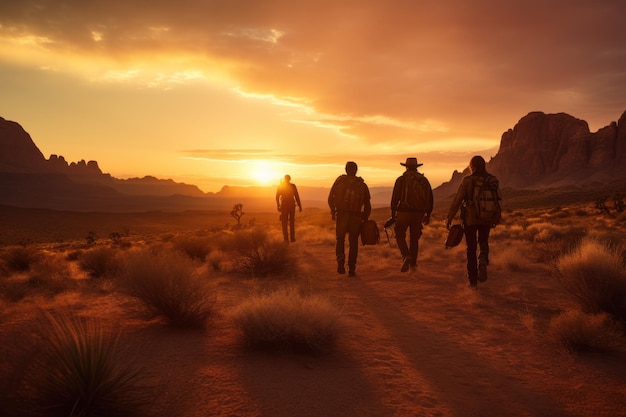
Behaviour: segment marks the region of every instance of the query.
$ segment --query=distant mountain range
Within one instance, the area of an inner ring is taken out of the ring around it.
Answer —
[[[17,123],[0,118],[0,205],[80,211],[127,211],[199,209],[212,210],[230,210],[235,203],[242,203],[250,210],[274,210],[274,187],[224,187],[217,193],[204,193],[197,186],[149,176],[141,178],[119,179],[102,172],[96,161],[67,162],[63,156],[53,155],[46,159],[27,132]],[[626,178],[626,111],[618,120],[594,133],[590,132],[587,122],[563,113],[555,114],[531,112],[520,120],[515,127],[502,135],[499,151],[488,163],[488,170],[497,175],[503,188],[523,190],[593,186],[602,185]],[[321,187],[298,187],[305,207],[324,207],[328,189]],[[447,200],[456,190],[462,178],[469,173],[466,169],[462,172],[454,171],[450,180],[435,189],[436,200]],[[372,205],[387,206],[390,199],[391,187],[371,187]]]

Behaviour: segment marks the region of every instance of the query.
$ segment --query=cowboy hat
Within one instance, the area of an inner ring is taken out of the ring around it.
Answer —
[[[410,158],[407,158],[405,163],[400,163],[400,165],[405,166],[414,167],[418,167],[424,165],[420,163],[418,165],[417,159],[413,157],[408,157]]]

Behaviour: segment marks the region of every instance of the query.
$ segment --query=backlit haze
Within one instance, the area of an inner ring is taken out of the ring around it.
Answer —
[[[287,173],[296,185],[329,186],[349,159],[358,162],[359,172],[370,186],[392,185],[406,156],[416,156],[434,187],[449,179],[454,170],[464,170],[471,155],[482,154],[487,160],[497,152],[501,135],[530,111],[564,112],[588,122],[592,132],[616,120],[626,108],[626,2],[617,0],[552,0],[316,1],[280,0],[268,1],[0,0],[0,116],[21,123],[47,159],[52,154],[63,155],[67,161],[97,160],[101,169],[117,178],[152,176],[198,185],[203,191],[218,191],[223,186],[275,185]]]

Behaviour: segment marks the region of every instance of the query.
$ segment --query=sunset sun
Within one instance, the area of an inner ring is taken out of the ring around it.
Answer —
[[[278,182],[280,175],[273,165],[265,161],[263,162],[259,162],[254,165],[252,171],[251,176],[258,184],[265,185],[269,185],[273,183]]]

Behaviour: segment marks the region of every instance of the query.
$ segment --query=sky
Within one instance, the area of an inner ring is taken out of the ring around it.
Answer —
[[[403,169],[399,163],[416,156],[433,188],[450,179],[454,170],[463,171],[472,155],[480,154],[488,160],[497,153],[501,136],[529,112],[566,113],[588,122],[592,132],[615,122],[626,109],[626,33],[623,29],[626,1],[620,0],[221,0],[0,0],[0,117],[20,123],[46,157],[60,154],[68,161],[97,160],[101,170],[118,178],[152,176],[196,185],[206,192],[217,192],[224,186],[275,185],[287,173],[297,185],[330,186],[350,159],[358,163],[360,174],[369,186],[391,186]]]

